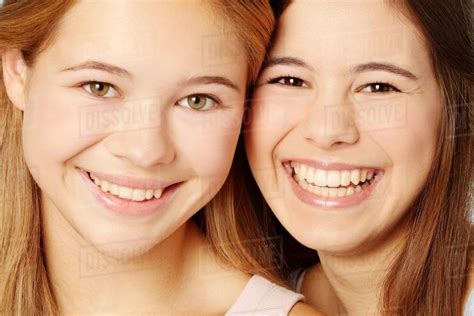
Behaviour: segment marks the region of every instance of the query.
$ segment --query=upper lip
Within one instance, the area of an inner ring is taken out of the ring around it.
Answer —
[[[294,162],[300,163],[317,169],[328,170],[349,170],[362,169],[371,170],[375,171],[382,170],[382,168],[364,165],[358,165],[339,162],[320,161],[314,160],[294,158],[295,159],[287,159],[283,161],[283,164],[287,163]]]
[[[102,180],[104,180],[112,184],[116,184],[118,185],[135,189],[151,189],[155,190],[158,189],[162,189],[179,182],[175,181],[164,181],[158,180],[151,178],[144,178],[125,175],[118,175],[108,174],[100,172],[90,171],[83,169],[83,171],[96,176]]]

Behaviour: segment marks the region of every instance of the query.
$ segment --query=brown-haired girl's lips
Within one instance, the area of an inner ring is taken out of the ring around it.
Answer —
[[[363,202],[369,197],[380,181],[384,173],[383,169],[372,167],[339,163],[329,163],[311,160],[301,159],[295,159],[293,160],[287,160],[283,162],[284,169],[293,191],[298,198],[303,202],[310,205],[325,208],[341,208],[354,206]]]

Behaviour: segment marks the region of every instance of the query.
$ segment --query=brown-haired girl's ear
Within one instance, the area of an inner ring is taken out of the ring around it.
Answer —
[[[23,111],[25,107],[25,100],[26,74],[27,67],[24,61],[23,56],[20,50],[16,49],[6,49],[2,54],[3,79],[7,94],[12,103],[19,109]]]

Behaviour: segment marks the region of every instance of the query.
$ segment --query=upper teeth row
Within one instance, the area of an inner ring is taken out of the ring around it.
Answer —
[[[292,162],[291,165],[300,179],[305,179],[309,183],[322,187],[326,186],[331,187],[347,186],[351,183],[357,185],[373,178],[374,174],[373,170],[360,169],[348,170],[331,170],[331,171],[313,168],[309,166],[300,163]]]
[[[100,179],[96,176],[90,173],[90,175],[95,184],[101,187],[102,191],[106,192],[110,192],[112,194],[121,198],[136,201],[140,201],[149,200],[153,198],[160,198],[163,192],[163,189],[135,189],[107,182],[107,181]]]

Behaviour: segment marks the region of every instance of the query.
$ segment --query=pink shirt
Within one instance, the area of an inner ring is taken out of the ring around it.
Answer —
[[[298,302],[304,300],[304,296],[277,285],[266,279],[260,276],[254,275],[249,281],[233,306],[229,309],[225,315],[230,316],[250,315],[273,316],[286,316],[294,305]]]

